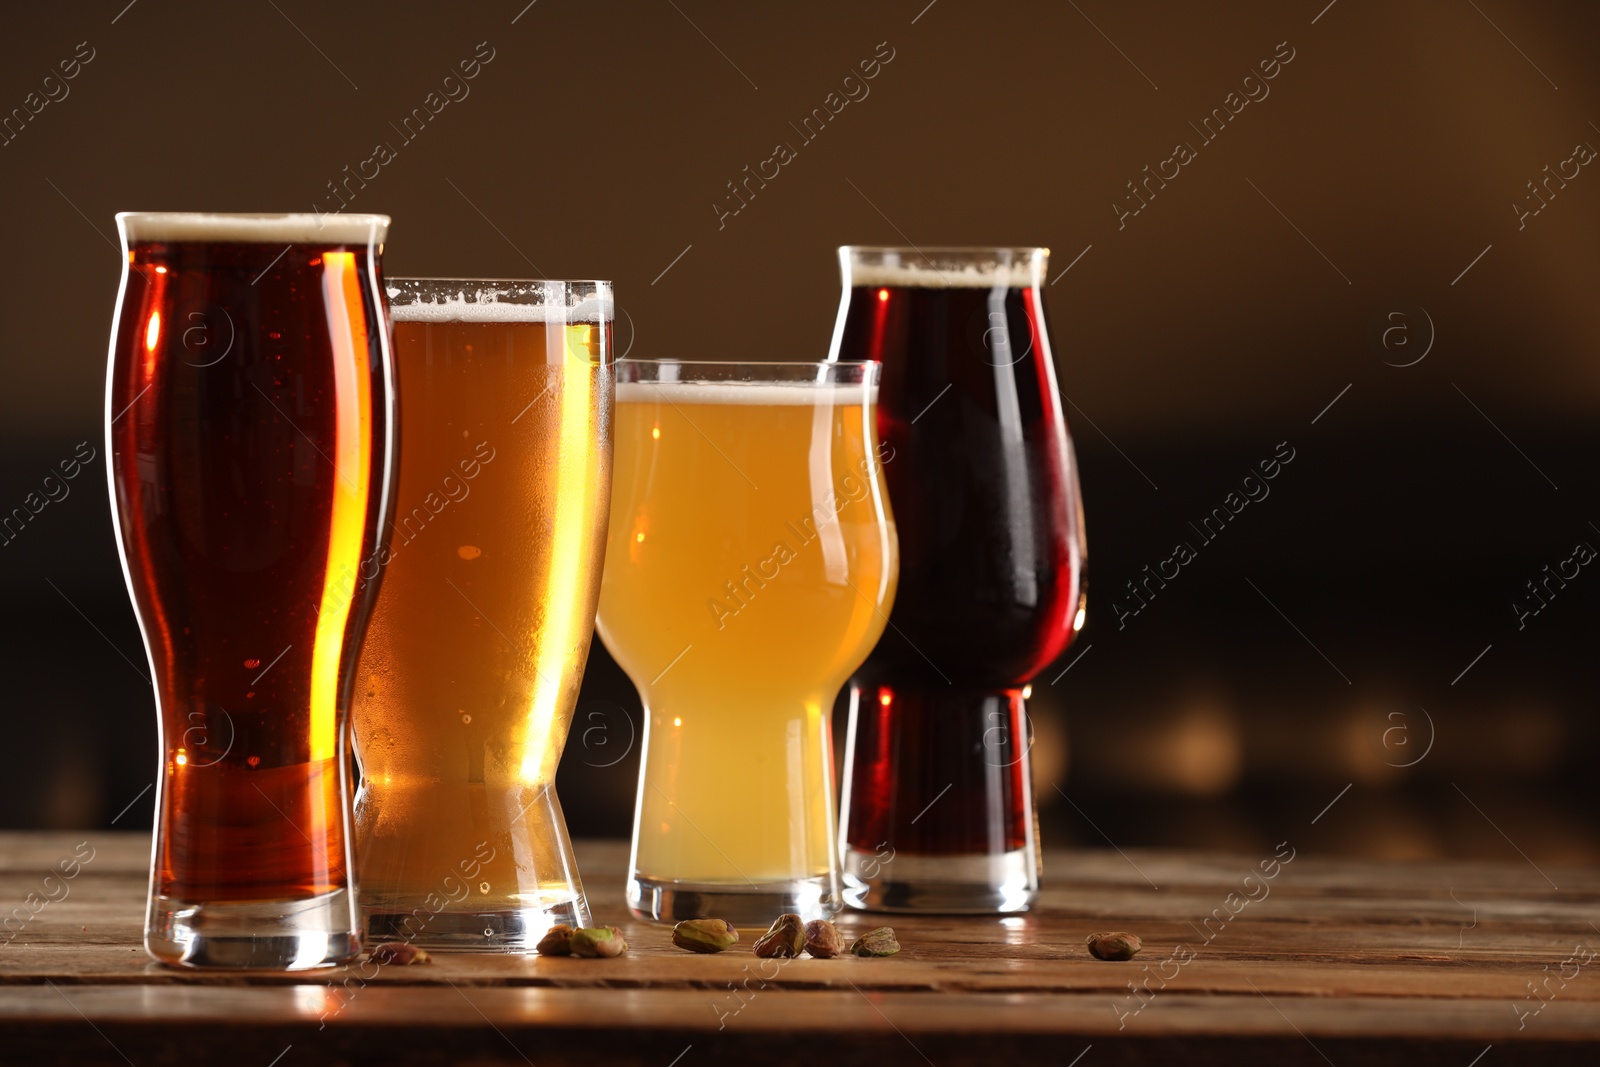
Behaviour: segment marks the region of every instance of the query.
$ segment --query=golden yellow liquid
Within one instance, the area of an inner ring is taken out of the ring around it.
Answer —
[[[539,323],[403,321],[396,307],[395,351],[399,380],[401,462],[391,550],[358,668],[353,727],[364,779],[355,811],[361,899],[367,911],[421,911],[417,929],[397,931],[427,940],[426,923],[441,911],[503,911],[548,905],[581,894],[553,786],[591,638],[610,488],[612,369],[604,358],[608,326]]]
[[[830,716],[840,686],[873,648],[885,625],[897,578],[896,533],[881,479],[873,414],[863,386],[626,383],[618,387],[615,486],[598,622],[602,639],[639,688],[647,711],[632,863],[636,878],[745,885],[815,877],[836,870]]]

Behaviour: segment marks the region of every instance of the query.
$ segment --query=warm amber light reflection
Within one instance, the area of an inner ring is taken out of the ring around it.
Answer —
[[[336,745],[335,713],[340,655],[350,608],[350,598],[343,593],[342,576],[354,572],[361,559],[371,461],[369,380],[366,371],[369,348],[359,282],[353,252],[328,252],[324,254],[323,290],[332,347],[337,418],[332,457],[336,468],[322,603],[312,655],[310,726],[310,757],[313,761],[333,758]]]
[[[581,572],[590,549],[587,543],[596,489],[600,482],[595,466],[596,409],[587,383],[592,368],[591,326],[568,326],[564,363],[555,370],[563,379],[559,386],[560,412],[554,430],[558,442],[551,491],[553,506],[549,539],[549,564],[540,601],[544,606],[542,640],[538,643],[535,667],[536,683],[526,727],[521,773],[527,782],[542,781],[551,749],[554,722],[562,706],[562,695],[566,682],[568,650],[575,644],[584,625],[582,606],[586,591],[571,575]]]

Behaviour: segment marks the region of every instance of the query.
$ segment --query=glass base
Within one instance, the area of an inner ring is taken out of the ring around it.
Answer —
[[[424,907],[412,911],[388,910],[378,907],[363,907],[366,936],[371,945],[399,940],[431,951],[533,953],[538,942],[553,925],[563,923],[575,929],[591,925],[591,915],[582,895],[572,900],[540,907],[500,911],[427,913]]]
[[[564,923],[575,928],[591,925],[590,914],[556,793],[547,785],[524,782],[498,786],[433,780],[387,783],[373,778],[363,783],[356,810],[362,927],[369,943],[400,942],[431,950],[530,954],[553,924]]]
[[[362,949],[350,893],[343,889],[312,898],[288,901],[258,901],[239,903],[196,903],[158,896],[152,900],[145,938],[146,950],[160,963],[197,968],[246,968],[296,971],[347,963],[359,956]]]
[[[781,882],[747,883],[705,883],[651,880],[637,876],[630,878],[627,888],[628,905],[633,915],[642,920],[666,923],[696,918],[720,918],[736,925],[769,925],[781,914],[796,913],[804,920],[832,918],[842,907],[837,886],[829,875]]]
[[[1037,858],[1030,847],[997,854],[965,854],[945,856],[915,855],[901,852],[886,861],[880,853],[869,853],[846,847],[843,858],[844,902],[853,909],[876,911],[985,914],[1025,912],[1031,908],[1038,894]]]

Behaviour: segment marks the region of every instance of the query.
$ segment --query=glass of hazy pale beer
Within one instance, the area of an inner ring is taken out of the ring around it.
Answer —
[[[660,922],[707,916],[764,924],[783,911],[824,918],[841,908],[829,715],[839,690],[873,647],[886,625],[898,575],[895,525],[884,488],[876,419],[877,363],[732,363],[623,360],[617,364],[615,484],[598,618],[600,636],[640,691],[646,715],[627,899],[635,916]]]
[[[368,568],[384,575],[358,669],[352,725],[363,778],[355,809],[363,918],[372,941],[401,940],[429,948],[528,952],[554,922],[587,927],[590,917],[554,785],[593,630],[611,488],[613,375],[611,351],[613,296],[607,281],[387,280],[400,389],[400,476],[390,542]]]
[[[108,470],[119,551],[153,675],[161,750],[145,948],[160,962],[192,966],[301,969],[349,961],[362,949],[352,875],[346,718],[353,670],[374,587],[358,579],[362,566],[384,543],[392,495],[393,375],[379,279],[387,216],[119,213],[124,265],[111,340],[106,401]]]

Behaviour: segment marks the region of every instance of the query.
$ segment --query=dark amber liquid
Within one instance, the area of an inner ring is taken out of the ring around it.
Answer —
[[[900,540],[900,581],[889,628],[856,678],[860,704],[856,716],[845,839],[860,851],[875,852],[886,844],[897,850],[938,855],[1006,851],[1022,847],[1031,809],[1026,788],[1027,732],[1020,689],[1069,646],[1081,600],[1082,557],[1076,480],[1050,364],[1049,341],[1038,291],[1028,288],[855,287],[851,292],[836,358],[882,362],[877,429],[890,450],[883,468]]]
[[[129,583],[152,659],[162,734],[155,892],[195,902],[302,899],[349,886],[344,722],[359,641],[375,587],[375,568],[361,566],[376,553],[389,482],[386,444],[391,396],[386,369],[386,327],[366,247],[179,242],[135,245],[121,306],[109,389],[110,443],[119,532]]]
[[[898,852],[927,855],[1005,853],[1024,847],[1029,820],[1028,730],[1020,691],[978,692],[931,687],[895,689],[886,684],[861,690],[856,714],[848,830],[851,846],[874,855],[887,846]]]

